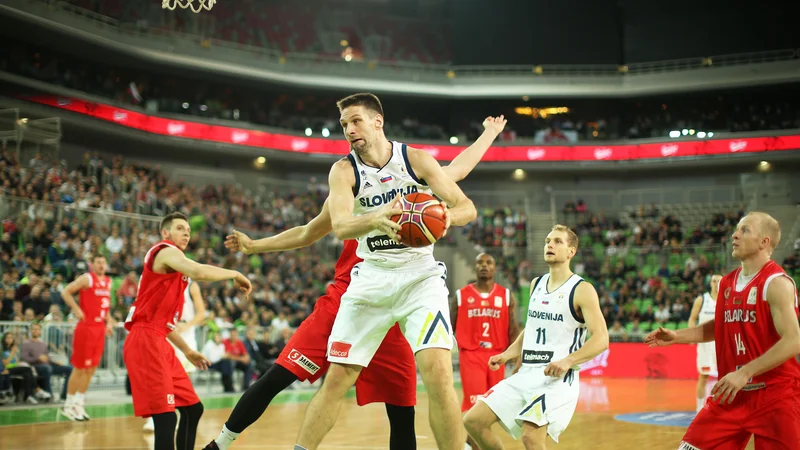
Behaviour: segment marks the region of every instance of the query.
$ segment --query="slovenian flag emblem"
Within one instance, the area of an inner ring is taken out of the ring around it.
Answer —
[[[382,183],[386,183],[387,182],[392,181],[393,177],[391,176],[388,176],[380,178],[380,180]]]

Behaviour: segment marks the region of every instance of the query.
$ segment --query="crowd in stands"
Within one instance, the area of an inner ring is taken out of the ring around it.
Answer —
[[[577,100],[541,99],[552,105],[539,105],[536,114],[519,114],[516,109],[537,106],[532,102],[509,101],[484,107],[475,101],[435,102],[407,97],[402,99],[384,98],[387,113],[386,134],[393,139],[411,139],[425,141],[445,141],[456,135],[462,144],[473,140],[483,131],[481,123],[484,116],[504,114],[509,121],[498,142],[532,141],[547,144],[567,143],[582,140],[632,139],[655,137],[666,138],[670,131],[679,130],[743,132],[800,128],[800,117],[795,106],[800,100],[796,87],[782,92],[764,92],[757,96],[748,90],[723,94],[699,93],[691,97],[669,97],[631,101],[610,99],[601,103]],[[201,119],[224,119],[283,129],[302,134],[308,130],[318,138],[326,129],[334,139],[340,137],[335,104],[338,95],[315,92],[299,92],[274,86],[235,86],[220,80],[212,82],[160,73],[154,67],[144,70],[118,67],[107,62],[90,60],[85,56],[67,55],[20,41],[0,49],[0,70],[99,96],[125,105],[137,105],[155,113],[195,116]],[[542,112],[545,106],[568,106],[568,112],[548,115]]]

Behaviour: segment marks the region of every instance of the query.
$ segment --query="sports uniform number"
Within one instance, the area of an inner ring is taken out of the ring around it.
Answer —
[[[545,345],[546,343],[546,329],[544,328],[537,328],[537,333],[536,344],[540,344]]]
[[[488,323],[482,323],[483,331],[482,335],[483,337],[487,337],[491,336],[489,334],[490,324]]]
[[[101,307],[100,318],[104,319],[107,313],[110,306],[110,299],[107,297],[103,297],[101,300]]]
[[[743,342],[741,335],[741,334],[737,333],[734,337],[736,348],[737,355],[744,354],[746,353],[746,349]]]

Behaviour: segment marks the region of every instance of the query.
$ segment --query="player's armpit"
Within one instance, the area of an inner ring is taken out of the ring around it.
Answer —
[[[477,217],[477,211],[474,205],[453,180],[447,176],[437,161],[425,151],[408,147],[407,152],[410,166],[419,178],[426,181],[435,195],[441,198],[448,205],[451,225],[458,226],[466,225]]]
[[[609,344],[608,328],[600,306],[598,295],[594,287],[589,283],[583,282],[577,286],[574,298],[576,309],[579,309],[588,330],[591,336],[581,348],[568,356],[571,366],[583,363],[592,359],[607,349]]]
[[[766,295],[774,325],[776,331],[781,337],[775,345],[763,354],[740,369],[749,377],[757,376],[778,366],[800,353],[800,327],[795,311],[797,293],[794,283],[786,276],[779,276],[771,281],[768,286]]]

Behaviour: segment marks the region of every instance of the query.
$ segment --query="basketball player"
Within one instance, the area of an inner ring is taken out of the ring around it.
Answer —
[[[179,322],[176,327],[176,330],[191,349],[195,351],[198,350],[195,330],[197,326],[201,326],[205,321],[205,306],[200,288],[197,282],[189,279],[189,284],[183,294],[184,298],[182,313]],[[173,343],[173,348],[178,359],[187,374],[193,372],[197,369]],[[154,431],[154,425],[152,417],[149,417],[143,427],[144,431]]]
[[[353,386],[362,368],[369,364],[387,333],[397,321],[411,347],[429,397],[430,423],[439,449],[462,449],[464,442],[456,393],[454,389],[451,358],[452,341],[445,267],[433,259],[433,245],[419,248],[406,247],[398,243],[397,232],[401,227],[389,217],[400,212],[399,197],[414,192],[434,193],[449,207],[445,232],[450,225],[463,226],[476,218],[477,212],[473,204],[427,152],[389,141],[385,138],[383,109],[377,97],[371,94],[356,94],[338,101],[341,126],[351,146],[351,154],[333,165],[329,175],[329,207],[333,230],[338,239],[358,239],[357,255],[364,260],[353,268],[351,282],[342,298],[329,340],[328,359],[331,364],[325,381],[308,406],[295,448],[315,450],[334,424],[346,392]]]
[[[488,363],[493,370],[502,369],[506,362],[521,356],[523,365],[518,372],[491,388],[464,417],[464,423],[469,434],[481,450],[503,449],[502,441],[490,431],[496,421],[515,439],[521,438],[526,450],[545,449],[546,435],[550,435],[556,443],[569,423],[578,402],[580,365],[603,352],[608,346],[608,333],[606,323],[600,308],[598,296],[593,286],[571,271],[570,263],[577,250],[578,238],[574,232],[565,226],[557,224],[545,238],[544,259],[549,267],[549,273],[533,280],[531,284],[528,317],[525,327],[512,345],[502,353],[491,358]],[[586,341],[587,329],[592,337]]]
[[[341,298],[350,283],[350,276],[354,266],[362,261],[356,254],[357,240],[344,240],[344,247],[336,265],[334,281],[328,288],[325,295],[318,299],[312,313],[295,332],[274,365],[242,395],[217,439],[206,446],[206,450],[226,450],[239,435],[262,415],[273,398],[297,380],[314,382],[327,372],[329,364],[326,356],[328,341]],[[362,371],[356,382],[356,395],[358,404],[385,403],[390,425],[390,450],[414,450],[416,446],[414,427],[414,405],[416,401],[416,370],[411,349],[396,324],[386,336],[369,366]],[[284,251],[310,246],[333,230],[327,199],[319,215],[305,225],[287,230],[275,236],[253,241],[243,233],[235,231],[226,238],[225,246],[233,251],[241,251],[248,254]],[[507,120],[500,118],[488,117],[483,124],[485,131],[473,145],[463,151],[447,166],[442,168],[451,179],[459,181],[466,177],[477,164],[504,127]]]
[[[234,280],[235,286],[249,296],[251,288],[249,280],[239,272],[196,263],[188,259],[183,252],[190,240],[190,227],[186,217],[178,212],[165,216],[160,225],[162,241],[154,245],[144,257],[143,272],[140,279],[138,295],[129,312],[124,326],[130,332],[125,341],[123,353],[129,376],[135,416],[153,417],[155,450],[174,450],[176,446],[175,428],[177,423],[176,408],[181,412],[177,435],[177,450],[193,449],[198,424],[203,412],[203,406],[196,394],[187,375],[168,340],[184,353],[187,359],[198,368],[206,369],[211,363],[186,343],[176,328],[184,303],[184,294],[190,278],[199,281],[211,281]]]
[[[503,380],[505,376],[505,370],[490,370],[488,363],[490,357],[496,355],[499,349],[505,349],[519,333],[516,310],[516,298],[510,290],[494,282],[496,263],[494,257],[482,252],[476,257],[475,268],[477,281],[458,290],[455,299],[451,301],[450,312],[459,354],[459,367],[463,393],[462,412],[468,411],[475,403],[478,395],[484,394],[491,387]],[[478,448],[469,436],[466,443],[473,448]]]
[[[61,414],[73,421],[87,421],[91,419],[84,409],[86,391],[102,358],[106,336],[110,336],[115,322],[109,313],[110,301],[111,279],[106,275],[107,265],[106,257],[96,254],[92,259],[91,271],[80,276],[65,287],[60,294],[78,321],[74,332],[71,362],[74,368],[67,385],[67,396],[64,407],[60,410]],[[79,303],[75,302],[74,295],[79,292]]]
[[[645,341],[651,346],[662,346],[680,343],[715,342],[720,379],[712,389],[712,395],[690,425],[680,445],[680,449],[704,449],[734,450],[744,449],[753,434],[756,449],[800,449],[800,365],[794,357],[800,353],[800,327],[798,323],[798,295],[794,282],[771,257],[781,238],[780,226],[774,218],[762,212],[751,212],[740,221],[732,237],[733,247],[732,256],[741,262],[741,266],[724,277],[720,281],[715,320],[696,327],[675,331],[660,328],[649,334]]]
[[[697,367],[699,376],[696,391],[696,407],[698,412],[702,409],[707,396],[706,391],[709,376],[717,377],[716,351],[712,342],[697,344]],[[721,275],[715,274],[711,276],[710,285],[711,290],[696,298],[694,302],[690,317],[688,323],[689,328],[693,328],[699,324],[703,324],[709,321],[713,321],[715,317],[716,305],[719,283],[722,278]]]

